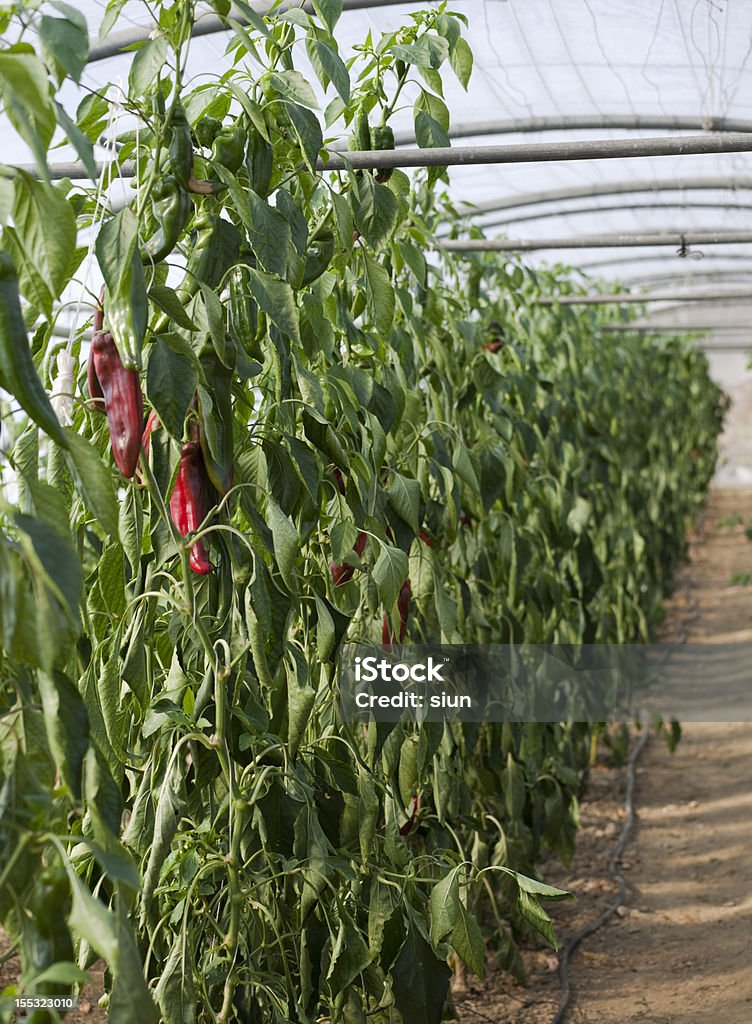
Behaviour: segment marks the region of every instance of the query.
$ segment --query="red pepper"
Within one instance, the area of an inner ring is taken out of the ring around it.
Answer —
[[[345,482],[341,471],[338,466],[336,466],[330,459],[330,462],[333,467],[333,473],[335,477],[337,484],[339,490],[341,494],[345,494],[346,488]]]
[[[330,565],[333,580],[335,586],[341,586],[350,581],[354,575],[355,567],[347,563],[338,564],[333,561]],[[359,557],[362,556],[367,540],[367,533],[360,531],[355,545],[353,550]]]
[[[411,583],[408,577],[403,583],[398,596],[397,605],[400,622],[398,643],[403,643],[406,633],[410,607],[411,589]],[[382,624],[382,644],[389,645],[395,642],[394,638],[392,637],[388,615],[384,613]]]
[[[185,537],[198,529],[208,513],[210,496],[210,486],[199,442],[193,441],[183,443],[179,470],[170,501],[170,511],[173,522],[181,535]],[[199,540],[192,546],[190,556],[190,567],[193,572],[204,575],[212,572],[214,567],[208,557],[203,541]]]
[[[490,341],[484,344],[483,348],[491,352],[492,353],[496,353],[501,350],[504,346],[504,342],[498,339],[496,340]]]
[[[107,416],[113,453],[117,466],[126,478],[132,478],[136,469],[141,448],[141,438],[143,422],[143,401],[138,371],[124,368],[113,338],[110,333],[100,332],[93,337],[88,370],[89,390],[98,408],[103,404]]]
[[[434,541],[426,532],[421,530],[419,534],[419,539],[428,546],[432,549],[434,546]]]

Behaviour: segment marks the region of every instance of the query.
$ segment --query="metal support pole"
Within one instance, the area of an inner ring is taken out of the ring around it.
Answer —
[[[664,232],[637,234],[589,235],[567,238],[544,238],[532,240],[506,239],[501,240],[475,239],[446,240],[437,245],[438,249],[457,252],[516,252],[549,249],[569,249],[639,247],[671,245],[680,247],[698,245],[739,244],[752,243],[752,231],[746,230],[726,231],[706,231]]]
[[[96,62],[120,55],[133,44],[148,41],[155,26],[136,26],[117,33],[112,33],[101,43],[95,42],[90,44],[87,64]],[[207,14],[197,20],[193,27],[192,34],[193,38],[233,30],[219,16]],[[423,3],[425,0],[343,0],[343,11],[370,9],[405,4]],[[300,9],[308,13],[314,13],[313,5],[309,2],[301,4],[295,0],[283,0],[274,10],[274,14],[280,14],[293,7]],[[250,3],[254,11],[263,16],[271,11],[272,3]],[[243,26],[248,26],[248,21],[236,8],[232,13],[233,19]]]
[[[635,293],[592,295],[564,295],[556,297],[542,297],[534,303],[539,306],[574,305],[610,305],[637,304],[657,302],[704,302],[752,301],[752,290],[740,291],[719,291],[711,292],[680,292],[672,291],[647,293],[642,295]]]
[[[741,152],[752,152],[752,133],[731,133],[723,135],[690,136],[620,140],[600,140],[553,143],[520,144],[501,146],[387,150],[383,151],[358,151],[342,155],[331,151],[326,160],[319,160],[317,169],[329,171],[352,169],[377,169],[508,164],[603,159],[619,159]],[[87,177],[82,165],[66,164],[51,168],[54,177]],[[121,177],[132,177],[134,172],[132,162],[121,166]],[[66,173],[58,173],[61,166]]]

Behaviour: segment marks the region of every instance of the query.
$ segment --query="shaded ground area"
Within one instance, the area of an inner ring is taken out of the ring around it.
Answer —
[[[651,739],[637,772],[638,829],[621,865],[630,887],[625,908],[575,954],[571,975],[576,995],[569,1019],[576,1024],[707,1024],[750,1024],[752,1018],[752,734],[752,724],[689,724],[674,756],[660,740]],[[699,536],[693,538],[690,559],[667,610],[666,639],[686,633],[691,641],[708,643],[752,641],[752,585],[752,546],[744,531],[752,522],[751,488],[713,492]],[[542,867],[545,879],[577,893],[577,903],[549,906],[562,943],[607,906],[615,890],[608,878],[607,861],[621,823],[624,771],[599,766],[594,770],[582,813],[583,827],[573,865],[568,871],[552,861]],[[556,958],[540,950],[524,951],[531,982],[523,989],[493,970],[486,985],[473,983],[457,1000],[461,1024],[486,1020],[498,1024],[548,1024],[558,1006],[559,991]]]

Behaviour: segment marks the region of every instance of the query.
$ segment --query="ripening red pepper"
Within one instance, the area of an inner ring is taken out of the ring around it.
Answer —
[[[425,531],[421,530],[419,533],[419,538],[423,543],[432,548],[434,547],[434,541]]]
[[[147,457],[150,452],[151,435],[154,429],[158,428],[160,424],[156,410],[152,410],[149,415],[143,430],[141,443]]]
[[[504,346],[504,342],[499,339],[491,341],[484,344],[483,348],[493,353],[499,352]]]
[[[402,643],[405,637],[409,615],[411,594],[411,583],[408,577],[403,583],[398,596],[397,603],[400,624],[399,629],[398,642]],[[382,624],[382,644],[389,645],[395,642],[394,638],[392,637],[388,614],[384,613]]]
[[[132,478],[136,469],[141,448],[141,437],[143,425],[143,401],[139,376],[135,369],[126,369],[123,365],[112,335],[105,332],[99,332],[93,337],[88,368],[89,389],[96,406],[106,413],[108,422],[113,453],[117,466],[125,478]]]
[[[347,563],[338,564],[333,561],[330,565],[333,580],[335,586],[341,586],[350,581],[354,575],[355,567]],[[353,549],[356,554],[361,557],[365,548],[367,540],[367,533],[360,531],[355,545]]]
[[[177,479],[170,500],[170,511],[172,519],[181,536],[185,537],[198,529],[208,513],[210,498],[210,484],[204,463],[200,445],[197,441],[183,443]],[[193,572],[203,575],[212,572],[214,567],[210,561],[203,541],[199,540],[192,546],[190,554],[190,567]]]

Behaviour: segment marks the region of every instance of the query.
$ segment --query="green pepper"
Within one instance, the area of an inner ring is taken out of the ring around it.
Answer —
[[[245,157],[246,144],[247,138],[245,129],[237,124],[233,127],[227,127],[222,129],[215,138],[212,149],[211,163],[220,165],[234,175],[241,166]]]
[[[258,307],[250,292],[250,286],[243,267],[239,265],[233,268],[229,276],[229,302],[228,306],[230,331],[235,339],[249,357],[263,360],[263,352],[257,340],[258,322]]]
[[[174,112],[172,122],[172,132],[169,145],[169,154],[172,174],[182,187],[188,190],[189,180],[192,176],[194,157],[190,126],[183,107],[179,103]]]
[[[274,155],[272,145],[256,130],[250,130],[248,141],[249,173],[251,187],[262,199],[266,199],[270,192],[274,166]]]
[[[173,251],[188,220],[192,206],[189,195],[179,184],[175,177],[168,176],[155,184],[151,199],[153,215],[157,225],[157,230],[144,247],[145,261],[160,262]]]
[[[222,129],[222,122],[215,118],[207,115],[202,117],[197,124],[194,131],[196,140],[200,146],[206,149],[210,149],[215,139]]]
[[[223,364],[212,346],[207,346],[199,356],[208,388],[208,393],[202,388],[198,389],[199,437],[205,468],[211,482],[220,494],[225,495],[232,486],[233,456],[233,427],[232,386],[235,374],[234,369]],[[234,362],[233,344],[228,339],[226,346],[227,362]]]
[[[187,262],[185,279],[177,294],[185,305],[196,293],[202,282],[212,288],[217,288],[228,270],[237,262],[241,243],[241,237],[237,229],[231,222],[203,212],[196,221],[197,236],[194,247]]]
[[[18,278],[13,260],[7,251],[0,251],[0,387],[12,394],[33,421],[64,449],[69,447],[67,437],[55,413],[34,365],[20,302]]]
[[[374,151],[382,151],[393,150],[395,147],[395,141],[393,129],[387,125],[380,125],[373,128],[371,134]],[[392,177],[392,168],[385,168],[377,171],[376,176],[376,180],[380,183],[385,183]]]

